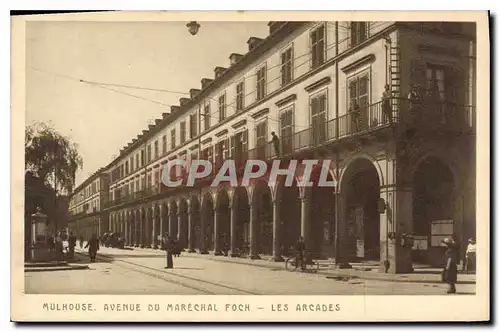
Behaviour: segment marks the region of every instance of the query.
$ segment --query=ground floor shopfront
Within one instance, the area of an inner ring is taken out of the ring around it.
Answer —
[[[205,188],[200,191],[187,191],[174,197],[167,197],[110,211],[109,230],[123,235],[128,245],[157,248],[160,244],[159,235],[167,235],[177,239],[181,247],[191,252],[220,255],[227,249],[231,256],[237,257],[245,253],[245,258],[258,259],[268,255],[276,262],[293,253],[293,247],[301,235],[304,239],[308,250],[317,258],[332,258],[339,267],[347,267],[354,261],[380,261],[380,269],[392,273],[410,272],[414,262],[436,265],[444,263],[444,249],[439,243],[446,237],[453,237],[464,247],[468,238],[475,236],[475,198],[474,181],[468,156],[455,158],[452,150],[415,154],[408,163],[374,149],[342,155],[340,165],[329,170],[328,180],[337,180],[338,187],[300,187],[297,178],[291,187],[285,187],[282,180],[271,187],[265,178],[247,187],[231,187]]]

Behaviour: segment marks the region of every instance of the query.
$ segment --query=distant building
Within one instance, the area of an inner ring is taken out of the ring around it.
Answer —
[[[333,258],[339,266],[347,266],[349,262],[374,260],[391,273],[410,272],[414,260],[435,265],[442,261],[440,240],[453,236],[463,242],[475,233],[475,25],[466,23],[414,22],[270,22],[270,35],[264,39],[249,38],[247,54],[230,54],[228,67],[215,67],[213,78],[202,78],[201,89],[191,89],[190,95],[130,142],[107,168],[110,173],[109,202],[102,207],[109,213],[109,229],[125,235],[128,244],[143,247],[157,247],[157,234],[169,233],[190,251],[219,255],[224,245],[229,246],[231,256],[238,256],[248,247],[250,257],[256,259],[267,256],[276,261],[282,260],[300,236],[304,237],[307,247],[316,257]],[[166,162],[176,158],[209,160],[220,166],[225,159],[234,159],[240,167],[248,159],[260,159],[270,163],[276,156],[270,133],[274,131],[279,136],[281,162],[296,159],[331,159],[329,179],[338,181],[338,188],[285,188],[282,183],[270,187],[264,179],[249,187],[209,187],[207,182],[199,183],[197,188],[168,188],[161,184],[161,169]],[[413,249],[407,236],[411,233],[416,236]]]
[[[100,169],[75,189],[69,198],[68,217],[68,229],[78,236],[82,236],[86,239],[90,238],[92,234],[101,235],[109,230],[109,225],[108,212],[102,208],[108,203],[109,187],[109,175],[102,169]]]

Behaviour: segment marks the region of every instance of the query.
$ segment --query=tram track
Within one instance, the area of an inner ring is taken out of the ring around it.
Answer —
[[[168,271],[164,269],[160,269],[137,263],[115,258],[111,255],[109,255],[98,253],[98,257],[103,261],[114,264],[133,271],[142,274],[174,284],[183,287],[195,290],[203,293],[207,295],[262,295],[257,293],[231,286],[224,285],[209,281],[193,277],[181,275]],[[208,287],[195,286],[185,281],[191,281],[203,285],[208,285]],[[225,291],[214,291],[214,287]],[[226,290],[232,291],[229,294]],[[83,253],[79,253],[78,254],[83,255]]]

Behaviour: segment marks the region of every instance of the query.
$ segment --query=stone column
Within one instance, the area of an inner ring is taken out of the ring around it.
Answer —
[[[174,236],[174,223],[176,223],[178,222],[177,218],[177,214],[174,214],[172,210],[173,209],[169,209],[169,222],[168,233],[169,237],[173,238]]]
[[[195,232],[194,225],[193,208],[189,204],[187,214],[188,212],[188,252],[191,253],[195,252],[195,248],[194,237]]]
[[[206,222],[207,224],[205,213],[206,215],[206,210],[205,212],[201,205],[200,210],[201,232],[200,247],[200,254],[208,254],[206,236]]]
[[[217,256],[221,256],[222,254],[220,240],[220,234],[222,218],[223,218],[222,214],[216,207],[216,211],[214,211],[214,255]]]
[[[346,245],[346,241],[347,231],[346,222],[345,200],[343,196],[339,194],[336,194],[336,201],[335,216],[336,214],[335,231],[334,235],[335,237],[335,248],[334,259],[336,268],[341,269],[351,268],[352,267],[348,262],[348,251]]]
[[[301,199],[301,235],[303,238],[307,249],[311,247],[310,242],[310,203],[308,198],[304,197],[302,198]]]
[[[140,247],[143,248],[145,247],[145,228],[146,214],[143,208],[141,206],[140,213],[140,221],[139,219],[140,225]]]
[[[163,204],[159,204],[158,209],[159,227],[159,235],[163,238],[164,231],[163,226],[164,219],[163,214]],[[162,249],[162,241],[160,241],[157,243],[158,249]]]
[[[260,259],[258,252],[257,226],[259,225],[258,214],[257,207],[252,204],[251,203],[250,210],[250,250],[249,255],[251,259]]]
[[[230,233],[230,256],[233,257],[238,257],[239,255],[240,254],[236,253],[237,249],[237,225],[239,220],[238,219],[238,207],[236,203],[232,203],[234,204],[230,207],[231,214],[230,221],[231,226]]]
[[[124,213],[123,228],[123,232],[122,237],[123,235],[126,245],[128,242],[128,211]]]
[[[273,204],[273,242],[273,255],[270,260],[277,262],[281,262],[284,261],[281,251],[281,215],[280,202],[274,199]]]
[[[140,219],[139,214],[140,213],[137,209],[135,212],[134,225],[134,247],[139,247],[140,245],[139,230],[139,224],[140,226],[139,219]]]
[[[412,192],[411,188],[399,187],[397,188],[381,188],[380,197],[385,200],[386,207],[384,212],[380,216],[380,240],[381,252],[380,269],[383,273],[386,271],[391,274],[402,273],[408,273],[413,271],[411,256],[412,247],[402,247],[402,234],[407,234],[412,232]]]
[[[183,245],[183,243],[181,243],[181,239],[183,234],[182,233],[182,216],[183,214],[181,213],[180,206],[179,206],[177,218],[177,234],[175,234],[180,245]]]
[[[153,205],[152,208],[152,238],[151,245],[153,249],[157,249],[157,231],[158,231],[156,227],[157,222],[156,222],[158,217],[156,214],[156,205]]]

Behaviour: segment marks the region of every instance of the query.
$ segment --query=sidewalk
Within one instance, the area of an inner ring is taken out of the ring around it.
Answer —
[[[332,279],[346,280],[360,278],[360,279],[377,280],[391,282],[442,283],[441,278],[441,268],[415,268],[413,273],[403,274],[388,274],[378,271],[378,265],[363,265],[359,263],[353,263],[353,268],[347,269],[337,269],[331,261],[327,260],[319,260],[320,266],[318,273]],[[261,256],[261,260],[253,260],[246,258],[240,258],[220,256],[216,256],[211,253],[204,255],[193,253],[182,252],[181,257],[197,259],[205,259],[235,264],[241,264],[276,270],[285,270],[285,262],[276,262],[268,260],[271,257]],[[99,253],[105,255],[111,255],[126,252],[132,256],[135,252],[138,256],[142,253],[164,255],[163,251],[157,249],[141,248],[128,248],[126,250],[102,247]],[[459,274],[457,284],[476,284],[476,279],[475,274]]]

